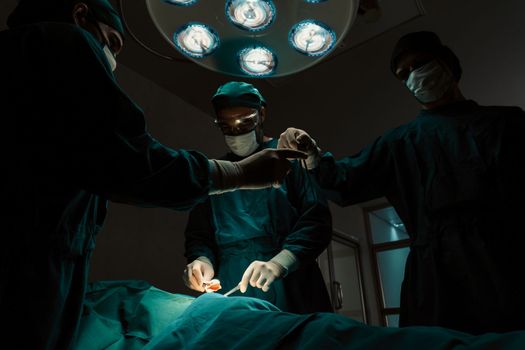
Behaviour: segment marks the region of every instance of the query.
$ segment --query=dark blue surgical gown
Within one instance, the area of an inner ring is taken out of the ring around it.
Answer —
[[[205,256],[213,262],[216,278],[220,279],[223,293],[236,286],[240,281],[247,267],[255,260],[268,261],[283,249],[289,250],[298,258],[299,268],[284,278],[275,281],[268,292],[250,286],[244,295],[267,300],[285,311],[304,313],[319,311],[331,311],[330,301],[322,275],[315,260],[330,242],[332,233],[331,216],[326,200],[321,195],[315,182],[297,162],[293,162],[292,170],[280,188],[271,188],[249,191],[241,190],[210,197],[206,202],[196,207],[190,214],[186,230],[186,255],[189,263],[200,256]],[[278,141],[272,140],[263,144],[263,148],[276,147]],[[230,160],[239,160],[235,155],[229,154],[226,158]]]
[[[317,173],[320,184],[340,205],[349,205],[380,197],[387,197],[405,224],[411,240],[411,244],[402,285],[400,325],[435,325],[477,334],[492,331],[498,332],[525,329],[525,288],[524,269],[525,229],[523,218],[525,211],[525,113],[517,107],[483,107],[472,101],[464,101],[432,110],[423,110],[415,120],[388,132],[357,154],[336,161],[331,154],[324,155]]]
[[[2,169],[2,196],[3,202],[0,253],[0,316],[4,325],[0,328],[2,343],[10,339],[15,349],[67,349],[74,337],[81,312],[90,259],[95,243],[95,237],[103,225],[108,200],[142,206],[159,206],[176,209],[187,209],[207,197],[209,182],[209,167],[207,158],[199,153],[169,149],[152,138],[146,130],[142,111],[124,94],[115,82],[99,43],[88,33],[72,25],[56,23],[41,23],[0,32],[0,97],[2,132],[0,154]]]

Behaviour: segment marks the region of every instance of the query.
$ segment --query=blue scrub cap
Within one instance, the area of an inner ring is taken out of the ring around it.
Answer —
[[[456,81],[460,80],[462,73],[462,69],[459,60],[452,50],[443,44],[436,33],[428,31],[421,31],[417,32],[409,33],[401,37],[395,46],[391,58],[391,70],[394,74],[397,67],[397,64],[401,56],[409,52],[423,52],[432,54],[442,59],[451,69]]]
[[[212,103],[216,112],[220,108],[242,106],[259,109],[263,106],[266,106],[266,101],[257,89],[251,84],[243,82],[232,81],[220,86],[212,98]]]
[[[77,3],[82,2],[86,4],[94,15],[95,19],[115,29],[124,37],[124,29],[119,15],[108,0],[19,0],[16,8],[10,15],[7,21],[8,27],[12,28],[24,25],[41,22],[71,22],[71,9]]]

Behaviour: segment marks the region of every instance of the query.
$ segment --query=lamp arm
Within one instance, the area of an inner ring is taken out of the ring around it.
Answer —
[[[187,59],[182,58],[178,58],[171,56],[165,55],[153,49],[147,45],[136,36],[129,26],[126,20],[123,8],[123,0],[117,0],[118,11],[119,11],[123,24],[126,30],[134,41],[140,46],[149,52],[157,56],[170,61],[176,62],[191,63],[191,61]]]

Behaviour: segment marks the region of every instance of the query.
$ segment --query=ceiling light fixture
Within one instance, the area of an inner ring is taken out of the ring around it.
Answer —
[[[239,64],[242,70],[248,75],[258,77],[267,76],[273,73],[276,67],[277,63],[276,57],[274,53],[270,50],[266,48],[262,47],[254,47],[252,48],[246,48],[240,51],[239,56]]]
[[[216,50],[219,45],[219,38],[217,34],[213,29],[202,23],[194,23],[190,22],[179,29],[174,33],[173,40],[176,46],[182,53],[195,58],[201,58],[211,54]]]
[[[208,69],[229,75],[241,77],[281,77],[302,71],[322,61],[338,44],[345,36],[355,20],[360,0],[195,0],[145,0],[150,14],[156,26],[164,37],[188,59]]]
[[[272,23],[275,18],[275,7],[272,1],[258,0],[229,0],[226,4],[226,15],[233,24],[242,29],[250,31],[260,31],[265,29]]]
[[[323,55],[332,48],[336,40],[336,34],[326,25],[317,21],[311,20],[306,20],[301,22],[300,22],[293,26],[289,34],[289,40],[291,45],[300,52],[310,56],[318,56]]]

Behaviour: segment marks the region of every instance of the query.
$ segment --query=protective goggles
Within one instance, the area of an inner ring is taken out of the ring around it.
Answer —
[[[222,120],[216,119],[214,121],[215,125],[220,128],[220,129],[224,135],[230,135],[232,136],[244,134],[249,132],[256,128],[259,119],[258,117],[259,113],[257,109],[255,111],[249,114],[235,118],[227,120],[221,119]]]

